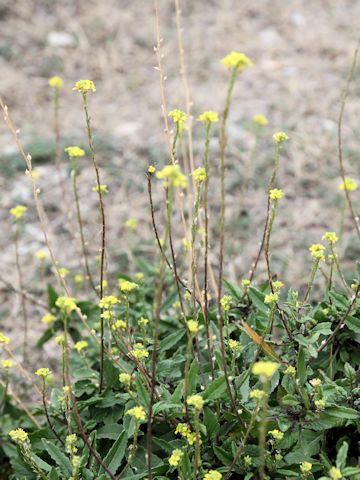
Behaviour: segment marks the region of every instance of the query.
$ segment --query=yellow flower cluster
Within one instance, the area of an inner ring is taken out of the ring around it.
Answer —
[[[4,369],[10,369],[13,365],[13,361],[11,360],[2,360],[1,364]]]
[[[169,465],[175,467],[177,467],[181,461],[183,457],[184,454],[182,450],[178,449],[174,449],[169,459]]]
[[[105,184],[100,184],[102,185],[97,185],[93,187],[92,188],[92,192],[97,193],[100,191],[101,194],[105,194],[109,193],[109,190],[107,185]]]
[[[70,272],[67,268],[63,267],[62,267],[58,269],[59,271],[59,273],[62,278],[66,278],[68,276]]]
[[[76,303],[74,298],[70,297],[61,296],[57,298],[55,305],[62,311],[68,314],[75,310],[77,307]]]
[[[43,261],[47,259],[48,258],[48,254],[44,251],[41,250],[36,252],[35,253],[34,255],[37,260]]]
[[[220,303],[224,311],[226,312],[230,310],[232,299],[232,297],[228,295],[224,295],[220,300]]]
[[[242,71],[247,67],[251,67],[253,66],[253,62],[243,53],[235,51],[233,51],[227,55],[222,59],[222,63],[224,64],[226,68],[232,69],[236,69],[236,70],[241,72]]]
[[[55,337],[55,343],[60,346],[64,346],[66,343],[64,335],[59,335]]]
[[[215,470],[210,470],[204,475],[203,480],[221,480],[222,478],[222,474],[219,472]]]
[[[88,342],[84,340],[83,340],[75,343],[74,347],[76,351],[80,353],[82,351],[88,347]]]
[[[64,150],[68,155],[71,158],[81,157],[85,155],[85,151],[81,148],[77,146],[70,146],[64,149]]]
[[[315,378],[311,380],[309,381],[311,382],[309,382],[314,389],[315,387],[315,389],[319,387],[322,383],[322,382],[320,378]]]
[[[40,368],[36,370],[35,375],[36,375],[44,379],[45,379],[50,376],[52,372],[47,368]]]
[[[183,127],[185,122],[187,118],[186,113],[178,109],[173,109],[175,110],[170,111],[168,115],[172,118],[173,122],[180,127]]]
[[[148,168],[148,173],[152,174],[155,173],[156,169],[157,168],[153,165],[150,165]]]
[[[27,432],[26,432],[21,428],[17,428],[17,429],[10,431],[9,434],[10,437],[15,443],[20,444],[25,444],[29,441]]]
[[[283,198],[284,194],[282,190],[280,189],[274,188],[269,191],[269,195],[270,199],[276,201],[282,198]]]
[[[338,480],[342,479],[342,475],[341,470],[335,467],[331,467],[331,469],[329,471],[329,475],[331,479],[332,480]]]
[[[197,121],[199,121],[206,124],[214,123],[218,122],[219,118],[218,117],[218,113],[214,111],[206,111],[204,112],[198,116]]]
[[[204,168],[203,167],[199,167],[192,172],[192,175],[196,183],[200,184],[206,180],[206,172]]]
[[[65,443],[66,448],[66,452],[70,454],[70,455],[74,455],[76,454],[78,450],[76,446],[77,437],[76,434],[71,434],[66,437],[66,445]]]
[[[291,366],[288,366],[284,372],[284,374],[294,376],[296,375],[296,369],[295,367],[290,365]]]
[[[116,297],[112,295],[110,295],[102,298],[99,302],[98,306],[102,309],[110,309],[110,308],[118,303],[119,303],[119,299]]]
[[[137,283],[131,282],[124,279],[119,279],[119,287],[121,291],[122,292],[126,294],[127,294],[138,288],[139,286]]]
[[[22,218],[26,212],[28,208],[22,205],[18,205],[10,209],[10,214],[14,216],[16,220],[18,220]]]
[[[126,373],[120,373],[119,376],[119,380],[123,385],[128,386],[131,384],[131,380],[132,378],[130,374]]]
[[[125,222],[125,226],[129,229],[132,230],[136,230],[138,225],[138,220],[131,218]]]
[[[188,329],[191,334],[196,335],[198,333],[199,329],[199,325],[197,321],[193,320],[189,320],[186,322],[187,324]]]
[[[241,350],[241,346],[239,341],[233,339],[229,339],[228,341],[228,345],[230,349],[233,353],[237,353]]]
[[[345,178],[345,181],[342,181],[339,186],[339,189],[343,191],[346,190],[349,192],[356,190],[358,187],[358,183],[354,180],[350,178]]]
[[[274,290],[278,291],[282,288],[284,287],[284,283],[278,280],[272,282],[272,287],[273,285]]]
[[[262,390],[257,389],[253,389],[249,394],[250,399],[262,400],[266,395],[266,392]]]
[[[0,333],[0,344],[8,345],[10,343],[10,339],[1,332]]]
[[[253,122],[258,125],[263,126],[267,125],[268,124],[268,120],[267,117],[261,114],[258,114],[253,117]]]
[[[326,401],[323,399],[317,399],[319,400],[315,400],[314,403],[317,410],[320,411],[324,410],[326,405]]]
[[[331,244],[338,242],[338,238],[335,232],[327,232],[323,235],[322,240],[328,241]]]
[[[94,82],[90,80],[86,79],[84,80],[80,80],[75,83],[75,85],[72,90],[81,92],[82,94],[86,94],[90,92],[96,92],[96,88]]]
[[[258,376],[263,380],[271,379],[280,366],[279,363],[275,362],[267,361],[259,361],[254,364],[252,368],[252,372],[253,374]]]
[[[281,441],[283,439],[284,435],[285,434],[277,429],[275,429],[268,432],[268,433],[274,440]]]
[[[242,286],[245,288],[251,285],[249,284],[251,283],[249,279],[243,279],[241,282]]]
[[[50,86],[55,89],[59,89],[62,88],[63,84],[63,81],[61,77],[57,76],[52,76],[48,81],[49,86]]]
[[[278,132],[276,132],[273,136],[274,141],[279,145],[280,145],[289,139],[288,135],[284,132],[280,131]]]
[[[264,303],[267,304],[273,305],[274,304],[279,300],[279,296],[278,293],[274,292],[276,293],[270,293],[265,295],[264,299]]]
[[[189,406],[193,406],[196,410],[202,410],[204,403],[204,401],[201,395],[196,394],[188,397],[186,402]]]
[[[140,361],[144,359],[149,357],[149,352],[147,351],[142,343],[136,343],[135,346],[136,348],[131,352],[134,357],[138,360]]]
[[[46,313],[41,319],[42,323],[46,325],[49,325],[53,323],[56,319],[56,318],[53,314],[49,313]]]
[[[171,186],[177,188],[181,188],[185,189],[187,186],[187,179],[185,175],[181,171],[180,166],[176,164],[177,165],[167,165],[161,170],[156,173],[156,177],[161,180],[164,180],[164,186],[167,187]]]
[[[120,330],[126,330],[126,322],[123,320],[119,319],[112,325],[112,329],[113,331]]]
[[[147,324],[148,326],[149,320],[146,318],[142,317],[137,321],[138,325],[142,328],[146,328]]]
[[[253,462],[252,460],[253,460],[251,456],[247,455],[244,458],[244,462],[245,466],[249,467],[251,466]]]
[[[190,428],[187,424],[183,423],[179,423],[176,428],[175,430],[175,434],[179,434],[188,441],[189,445],[193,445],[195,442],[196,437],[195,433],[191,432]]]
[[[305,475],[306,475],[311,472],[312,468],[312,463],[308,462],[304,461],[306,462],[301,463],[300,468],[301,473]]]
[[[146,413],[143,407],[141,406],[136,406],[126,412],[126,414],[132,416],[137,421],[144,421],[146,418]]]
[[[75,284],[79,285],[83,283],[84,282],[84,278],[83,275],[79,274],[77,274],[74,276],[74,280]]]
[[[324,253],[325,249],[325,246],[321,244],[312,244],[309,248],[311,255],[315,260],[320,261],[325,261],[325,257]]]

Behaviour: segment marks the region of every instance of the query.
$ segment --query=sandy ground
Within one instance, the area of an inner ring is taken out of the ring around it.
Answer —
[[[286,195],[279,208],[272,244],[274,270],[280,278],[299,287],[306,283],[311,261],[307,249],[311,243],[318,242],[325,231],[339,229],[341,199],[337,158],[337,120],[341,90],[344,84],[359,31],[360,3],[356,1],[318,0],[182,0],[183,39],[194,116],[207,109],[222,110],[229,75],[219,60],[231,50],[242,50],[254,61],[254,68],[245,72],[237,82],[228,126],[227,227],[230,240],[227,245],[226,277],[235,282],[246,276],[257,249],[265,214],[265,187],[270,174],[273,155],[272,134],[282,128],[291,138],[283,153],[278,180]],[[72,91],[73,82],[81,78],[92,78],[98,91],[89,98],[103,183],[109,184],[107,200],[109,272],[137,271],[134,259],[141,253],[153,258],[154,253],[144,172],[149,163],[166,164],[167,157],[159,87],[159,75],[156,70],[154,9],[152,0],[115,0],[91,1],[1,0],[0,5],[0,91],[40,174],[39,187],[49,220],[48,227],[59,263],[75,273],[80,271],[79,243],[74,214],[66,212],[72,197],[68,165],[63,161],[62,173],[67,185],[67,199],[61,196],[53,155],[47,153],[43,163],[42,152],[53,140],[51,88],[46,83],[51,75],[61,75],[65,83],[61,96],[60,122],[63,141],[87,146],[80,95]],[[13,141],[4,124],[0,122],[1,188],[1,219],[3,227],[0,236],[2,277],[13,284],[17,284],[9,208],[20,202],[29,207],[20,247],[25,286],[40,296],[45,283],[43,274],[32,254],[44,246],[31,196],[29,181],[21,168],[11,168],[11,162],[19,163]],[[168,109],[186,107],[180,73],[174,1],[160,0],[161,28],[166,95]],[[358,80],[353,84],[344,120],[344,146],[347,174],[358,181],[360,92]],[[82,162],[79,181],[86,234],[91,252],[96,255],[98,233],[96,196],[90,192],[95,177],[88,159]],[[11,333],[21,327],[19,298],[3,287],[0,323]],[[347,218],[344,238],[338,250],[350,266],[359,255],[359,246]],[[218,205],[218,141],[211,141],[211,203]],[[260,112],[269,118],[269,125],[264,129],[255,158],[251,159],[254,143],[251,118]],[[195,164],[200,166],[203,147],[203,130],[196,124],[194,131]],[[128,232],[123,223],[130,217],[140,220],[137,232]],[[43,310],[29,306],[32,325],[38,325]],[[161,224],[162,189],[156,188],[155,194]],[[33,328],[32,343],[43,327]],[[244,189],[244,177],[251,175],[248,189]],[[356,191],[353,195],[357,212],[360,207]],[[214,236],[212,244],[215,260],[217,248]],[[217,224],[215,211],[210,220]]]

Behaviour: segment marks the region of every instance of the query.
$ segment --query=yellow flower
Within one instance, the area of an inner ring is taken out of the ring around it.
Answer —
[[[99,193],[99,189],[101,194],[105,194],[109,193],[108,186],[104,184],[100,184],[102,185],[97,185],[93,187],[92,188],[92,192],[97,193]]]
[[[274,292],[276,293],[270,293],[266,295],[265,294],[264,302],[265,304],[269,304],[272,305],[276,303],[279,299],[279,297],[278,293]]]
[[[59,273],[62,278],[65,278],[70,273],[68,269],[63,267],[61,268],[59,268]]]
[[[192,245],[191,241],[184,237],[181,241],[186,251],[191,251],[192,249]]]
[[[215,470],[210,470],[204,475],[203,480],[221,480],[222,478],[222,474],[219,472]]]
[[[192,175],[196,183],[200,184],[206,180],[206,172],[204,168],[203,167],[199,167],[193,171],[191,175]]]
[[[255,399],[259,400],[263,399],[266,395],[266,392],[262,390],[257,389],[253,389],[249,394],[250,399]]]
[[[86,94],[90,92],[96,92],[96,88],[94,82],[90,80],[86,79],[84,80],[80,80],[76,82],[74,88],[71,90],[81,92],[82,94]]]
[[[261,377],[261,379],[271,379],[280,366],[279,363],[268,361],[259,361],[254,364],[252,368],[252,372],[253,374]]]
[[[261,114],[258,114],[253,117],[253,122],[258,125],[263,126],[267,125],[268,124],[268,120],[267,117]]]
[[[24,444],[29,442],[28,435],[22,428],[17,428],[17,429],[10,431],[9,434],[10,437],[15,443],[20,444]]]
[[[300,468],[301,473],[305,475],[311,472],[312,468],[312,464],[310,462],[306,462],[301,463]]]
[[[138,348],[136,348],[131,352],[134,357],[138,360],[140,361],[144,359],[149,357],[149,352],[144,348],[143,344],[139,343],[137,343],[136,346]]]
[[[128,229],[132,230],[136,230],[138,225],[138,220],[134,219],[130,218],[132,219],[128,219],[125,223],[125,225]]]
[[[284,374],[294,376],[296,375],[296,369],[295,367],[290,365],[291,366],[288,366],[284,372]]]
[[[244,458],[244,462],[245,466],[250,467],[252,464],[252,457],[248,455],[247,454]]]
[[[79,274],[77,274],[74,276],[74,280],[75,284],[79,285],[83,283],[84,282],[84,278],[83,275]]]
[[[176,164],[177,165],[167,165],[161,170],[156,173],[156,177],[159,179],[164,180],[164,186],[166,187],[170,186],[182,188],[187,188],[187,179],[185,175],[181,171],[180,166]]]
[[[228,345],[230,349],[233,353],[237,353],[241,350],[241,346],[239,341],[233,339],[229,339],[228,341]]]
[[[48,313],[44,315],[41,320],[43,324],[48,325],[52,324],[56,319],[56,318],[53,314],[49,313]]]
[[[228,295],[224,295],[220,300],[220,303],[224,311],[226,312],[230,310],[232,299],[232,297]]]
[[[50,376],[52,372],[47,368],[40,368],[36,370],[35,375],[36,375],[44,379],[45,379]]]
[[[199,325],[197,321],[193,320],[189,320],[186,322],[187,324],[188,329],[191,334],[196,335],[198,333],[199,329]]]
[[[155,173],[156,169],[157,168],[153,165],[150,165],[148,168],[148,173],[152,174]]]
[[[169,459],[169,465],[175,467],[177,467],[181,461],[184,454],[181,449],[174,449]]]
[[[118,303],[119,303],[119,299],[116,297],[112,295],[110,295],[102,298],[99,302],[98,306],[102,309],[110,309],[110,308]]]
[[[338,240],[338,238],[335,232],[327,232],[323,235],[322,239],[327,241],[331,244],[333,244],[337,242]]]
[[[16,220],[18,220],[22,218],[26,212],[28,208],[22,205],[18,205],[10,209],[10,214],[14,216]]]
[[[173,109],[175,110],[170,111],[168,115],[172,118],[173,122],[180,127],[183,127],[185,122],[187,118],[186,113],[178,109]]]
[[[202,396],[196,394],[196,395],[189,396],[186,401],[187,404],[194,407],[197,410],[202,410],[204,403]]]
[[[148,325],[149,321],[147,318],[141,317],[138,321],[138,325],[143,328],[144,328]]]
[[[247,67],[251,67],[253,66],[253,62],[244,54],[240,52],[234,51],[231,52],[231,53],[227,55],[221,60],[223,64],[224,64],[226,68],[233,68],[241,72]]]
[[[120,291],[126,294],[130,293],[131,292],[139,287],[139,285],[133,282],[128,281],[124,279],[118,279]]]
[[[276,189],[271,189],[269,192],[269,196],[271,200],[278,200],[282,198],[283,198],[284,194],[282,190],[278,189],[274,188]]]
[[[1,332],[0,333],[0,344],[8,345],[10,343],[10,339]]]
[[[284,132],[281,131],[277,132],[273,135],[273,139],[274,139],[276,143],[280,145],[289,139],[288,135]]]
[[[324,410],[326,405],[326,401],[323,399],[317,399],[319,400],[315,400],[314,403],[317,410],[320,411]]]
[[[64,150],[68,155],[70,158],[81,157],[85,155],[85,151],[79,147],[77,146],[70,146],[64,149]]]
[[[322,383],[322,382],[320,378],[315,378],[311,380],[309,381],[311,382],[309,382],[314,389],[315,387],[315,389],[319,387]]]
[[[43,261],[47,259],[48,257],[47,253],[41,250],[39,251],[34,254],[35,258],[41,261]]]
[[[77,308],[75,301],[75,299],[71,297],[69,297],[61,296],[57,298],[55,305],[62,311],[68,314],[70,313]]]
[[[10,369],[13,365],[13,361],[11,360],[2,360],[1,364],[4,369]]]
[[[117,320],[112,326],[112,330],[126,330],[126,322],[123,320]]]
[[[274,440],[281,441],[283,439],[284,435],[285,434],[277,429],[275,429],[268,432],[268,433]]]
[[[64,335],[59,335],[55,337],[55,341],[57,345],[64,346],[66,342],[65,339]]]
[[[249,279],[243,279],[241,282],[242,286],[245,288],[249,286],[251,282],[250,281]]]
[[[280,281],[276,281],[272,282],[272,285],[274,289],[275,290],[279,291],[280,289],[284,287],[284,283]]]
[[[339,190],[346,190],[349,192],[356,190],[358,187],[358,183],[354,180],[350,178],[345,178],[345,181],[342,181],[339,186]]]
[[[338,480],[342,479],[342,475],[341,470],[335,467],[331,467],[331,469],[329,471],[329,475],[332,480]]]
[[[184,437],[185,437],[191,432],[189,427],[187,424],[183,423],[178,423],[175,430],[175,434],[179,434]]]
[[[143,281],[145,276],[144,273],[140,272],[139,272],[135,274],[135,279],[141,282],[142,281]]]
[[[76,454],[78,450],[75,445],[77,440],[77,438],[76,434],[71,434],[66,437],[66,452],[72,455],[74,455]]]
[[[131,380],[132,378],[130,374],[126,373],[120,373],[119,375],[119,379],[120,383],[124,384],[125,386],[129,386],[131,384]]]
[[[131,416],[136,419],[134,420],[140,421],[144,421],[146,418],[146,413],[143,407],[141,406],[136,406],[126,412],[126,414]]]
[[[197,121],[199,121],[206,124],[214,123],[218,122],[218,113],[214,111],[205,111],[200,115],[198,116]]]
[[[88,347],[88,342],[84,340],[83,341],[79,341],[75,343],[74,347],[76,351],[80,353],[80,352]]]
[[[309,247],[309,250],[311,254],[311,255],[315,260],[320,261],[325,261],[324,250],[325,252],[325,246],[324,246],[321,244],[314,244]]]
[[[48,81],[49,86],[50,86],[55,89],[59,89],[62,88],[63,84],[63,81],[61,77],[57,76],[52,76]]]

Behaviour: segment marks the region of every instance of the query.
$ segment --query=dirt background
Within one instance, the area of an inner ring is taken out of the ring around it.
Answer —
[[[265,189],[271,170],[273,155],[272,133],[281,129],[288,133],[290,140],[283,153],[277,185],[287,193],[279,208],[272,244],[274,271],[288,284],[302,288],[307,280],[311,262],[307,249],[311,243],[318,242],[326,230],[338,230],[342,197],[338,189],[340,181],[337,160],[337,121],[341,94],[359,33],[360,1],[332,0],[182,0],[183,39],[194,116],[208,109],[222,111],[229,74],[219,60],[232,50],[243,51],[254,61],[254,68],[246,71],[237,82],[228,126],[227,227],[229,238],[225,265],[226,277],[234,283],[246,278],[260,238],[265,216]],[[111,190],[106,199],[110,285],[112,272],[137,272],[136,259],[143,255],[151,259],[156,256],[150,222],[145,174],[147,165],[154,162],[161,166],[168,163],[159,86],[159,74],[156,70],[154,9],[152,0],[53,1],[37,0],[0,0],[0,90],[27,149],[33,156],[54,249],[61,265],[70,269],[72,274],[82,273],[78,236],[71,200],[70,166],[62,159],[62,175],[67,187],[67,199],[62,197],[54,160],[52,93],[48,85],[48,77],[59,74],[66,82],[61,92],[60,124],[64,146],[71,144],[86,145],[81,98],[71,87],[79,78],[91,78],[98,89],[89,99],[102,180]],[[32,200],[30,186],[12,139],[4,124],[0,121],[1,253],[1,278],[17,287],[12,224],[8,209],[19,202],[29,207],[20,246],[25,287],[41,299],[47,279],[55,283],[48,266],[41,267],[33,254],[44,246]],[[174,1],[159,0],[167,108],[186,108],[180,72]],[[344,149],[347,175],[359,181],[360,99],[359,72],[357,68],[344,121]],[[95,184],[89,158],[82,160],[79,185],[86,235],[91,253],[96,256],[98,246],[97,202],[90,188]],[[22,327],[20,298],[2,283],[0,324],[12,337]],[[218,140],[211,141],[211,191],[213,235],[213,259],[216,263],[216,213],[218,202]],[[354,259],[359,257],[359,246],[347,215],[344,236],[338,250],[346,265],[354,269]],[[254,146],[252,117],[260,112],[269,118],[269,125],[264,128],[255,158],[251,157]],[[28,304],[32,325],[32,343],[43,328],[39,322],[43,309]],[[203,148],[203,129],[196,124],[193,134],[196,167],[200,165]],[[163,208],[161,187],[154,191],[161,224]],[[139,220],[138,231],[130,232],[124,225],[129,217]],[[358,191],[353,196],[357,213],[359,209]],[[247,176],[251,176],[247,189],[244,180]]]

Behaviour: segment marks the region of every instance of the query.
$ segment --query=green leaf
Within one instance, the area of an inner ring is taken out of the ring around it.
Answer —
[[[106,456],[104,460],[104,464],[108,467],[111,472],[115,474],[122,462],[124,457],[127,445],[127,435],[124,429],[119,436],[119,437],[115,442]],[[98,474],[99,474],[104,470],[100,467]]]
[[[360,413],[354,409],[342,406],[335,406],[337,407],[332,407],[326,408],[325,413],[329,416],[340,418],[348,420],[352,420],[359,419],[360,417]]]
[[[360,475],[360,468],[356,467],[347,467],[342,470],[342,472],[343,476],[348,477],[356,475]],[[359,478],[355,479],[358,480],[358,479]]]
[[[299,405],[299,401],[297,397],[296,396],[291,394],[288,394],[283,397],[282,398],[281,400],[284,405],[294,406]]]
[[[135,381],[136,390],[138,399],[139,399],[141,405],[146,409],[148,409],[149,405],[150,399],[149,393],[144,384],[144,380],[142,377],[138,376]]]
[[[210,438],[214,438],[217,434],[220,428],[220,425],[217,417],[210,408],[206,407],[204,409],[203,422],[206,428],[207,436]]]
[[[56,301],[59,295],[58,294],[53,287],[49,284],[47,288],[48,297],[48,301],[49,309],[57,308],[56,307]]]
[[[122,425],[121,425],[117,423],[108,423],[102,427],[97,430],[97,437],[98,439],[105,438],[113,440],[117,440],[123,429]]]
[[[267,315],[268,313],[269,308],[264,302],[265,295],[253,286],[250,286],[248,290],[248,294],[254,306],[261,312]]]
[[[345,325],[351,330],[356,333],[360,333],[360,319],[352,316],[349,316],[345,322]]]
[[[348,302],[347,298],[343,295],[330,291],[329,294],[330,299],[331,297],[332,302],[335,306],[337,308],[340,310],[343,310],[347,308],[348,306]]]
[[[48,479],[49,480],[60,480],[60,478],[56,469],[54,468],[52,468],[49,474]]]
[[[232,453],[227,450],[224,449],[216,446],[215,444],[213,447],[213,449],[215,454],[218,459],[226,466],[230,465],[232,463],[233,457]]]
[[[336,461],[336,467],[340,469],[341,471],[345,467],[346,463],[349,446],[347,442],[345,441],[344,441],[339,450],[337,454]]]
[[[64,476],[71,476],[72,468],[71,463],[67,456],[64,454],[60,448],[51,442],[45,439],[42,439],[42,442],[46,451],[55,462],[59,466],[60,470]]]
[[[180,329],[169,335],[164,338],[159,344],[159,351],[163,352],[168,350],[175,346],[181,340],[185,333],[185,329]]]
[[[214,380],[205,390],[202,395],[204,400],[209,401],[213,401],[221,397],[225,392],[227,387],[225,378],[226,377],[222,376]]]
[[[305,355],[305,351],[303,347],[300,347],[299,349],[297,361],[297,375],[300,385],[304,385],[306,381],[307,377],[306,364]]]

